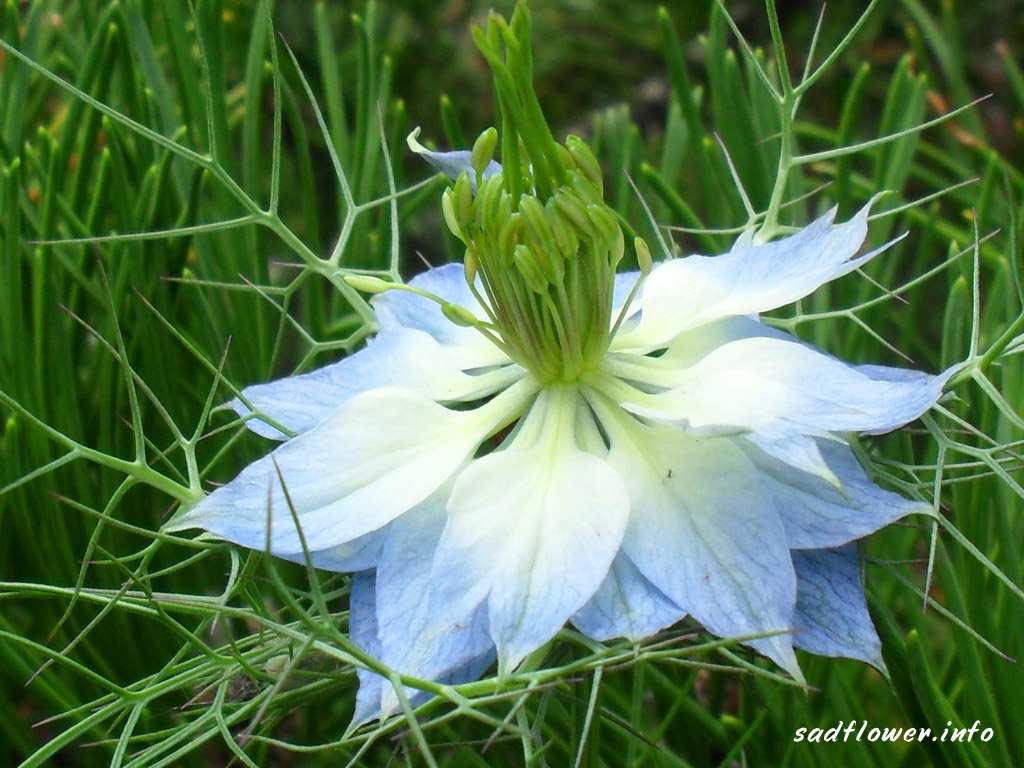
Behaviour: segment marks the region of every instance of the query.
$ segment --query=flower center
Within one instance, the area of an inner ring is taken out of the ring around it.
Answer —
[[[542,382],[573,381],[598,367],[610,341],[615,271],[624,251],[624,236],[613,211],[604,201],[601,167],[584,141],[571,135],[563,145],[555,141],[546,123],[532,85],[529,11],[520,3],[510,24],[493,12],[485,30],[474,28],[474,39],[493,70],[501,116],[501,173],[491,171],[491,158],[498,142],[498,132],[492,128],[481,134],[472,151],[472,171],[464,172],[444,194],[443,205],[447,226],[465,244],[466,280],[488,313],[491,329],[509,355]]]
[[[608,346],[615,270],[623,254],[623,233],[604,201],[599,165],[582,140],[572,137],[560,148],[564,167],[563,182],[544,198],[537,194],[536,180],[527,173],[520,180],[525,189],[517,195],[507,177],[517,171],[506,166],[502,174],[489,177],[473,196],[469,174],[463,174],[452,188],[446,191],[443,203],[448,226],[465,245],[466,277],[474,291],[482,290],[481,303],[488,308],[491,322],[511,357],[545,383],[557,380],[572,381],[597,366]]]

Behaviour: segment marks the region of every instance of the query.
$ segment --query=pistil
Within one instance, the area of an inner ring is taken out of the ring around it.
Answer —
[[[614,275],[624,251],[624,236],[613,211],[605,203],[600,165],[582,138],[570,137],[561,145],[550,134],[533,89],[529,11],[520,3],[510,23],[493,13],[485,30],[475,29],[474,38],[492,68],[501,112],[501,173],[493,174],[491,158],[499,143],[499,133],[490,128],[479,136],[471,154],[473,170],[464,172],[444,195],[443,206],[447,226],[466,246],[466,279],[489,317],[489,322],[508,354],[543,384],[559,381],[572,382],[598,367],[610,341]]]

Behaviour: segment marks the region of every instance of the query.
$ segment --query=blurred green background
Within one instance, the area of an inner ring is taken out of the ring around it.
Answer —
[[[222,355],[224,377],[239,387],[328,362],[358,344],[366,329],[330,282],[308,271],[275,227],[250,225],[155,239],[51,245],[42,241],[200,226],[248,214],[223,179],[264,205],[271,186],[274,93],[267,23],[258,3],[215,0],[151,2],[10,2],[3,5],[0,38],[97,99],[199,153],[217,145],[220,172],[198,168],[84,104],[4,52],[0,64],[0,391],[65,436],[105,453],[131,457],[137,414],[154,466],[173,477],[188,470],[171,423],[190,434],[202,417]],[[809,152],[899,131],[990,93],[992,97],[942,125],[860,154],[806,165],[792,182],[792,197],[829,185],[786,211],[796,225],[836,203],[843,219],[881,188],[894,191],[875,210],[893,209],[974,178],[975,182],[876,222],[872,242],[909,230],[911,235],[868,270],[873,279],[893,289],[934,268],[937,274],[885,302],[870,281],[846,279],[779,317],[799,334],[854,362],[912,363],[933,373],[967,356],[974,324],[982,353],[1018,322],[1002,356],[927,425],[869,443],[881,478],[902,491],[930,495],[940,474],[942,509],[984,556],[1020,585],[1024,531],[1020,231],[1024,149],[1024,16],[1016,3],[881,0],[857,38],[805,99],[797,126],[800,147]],[[596,718],[580,747],[593,676],[581,675],[528,700],[525,710],[542,746],[538,764],[611,766],[1024,765],[1023,672],[961,626],[1015,658],[1024,651],[1024,615],[1020,599],[948,534],[939,536],[930,595],[961,621],[921,608],[931,527],[914,523],[873,537],[866,577],[892,680],[854,662],[803,657],[810,694],[749,674],[701,670],[664,660],[603,673]],[[73,597],[73,587],[217,595],[231,565],[227,550],[156,546],[147,534],[168,517],[172,499],[83,460],[60,463],[67,450],[4,400],[0,420],[0,765],[224,765],[235,759],[218,724],[187,731],[218,689],[221,712],[240,712],[267,680],[228,666],[133,697],[134,683],[198,656],[189,636],[202,620]],[[705,1],[670,5],[622,0],[556,0],[534,3],[537,90],[556,135],[575,131],[592,141],[605,167],[609,199],[638,233],[652,235],[626,171],[662,223],[714,229],[739,226],[746,220],[715,136],[725,144],[756,208],[769,200],[778,146],[773,112],[720,13]],[[381,124],[399,190],[430,175],[403,147],[412,126],[441,148],[467,146],[494,118],[489,76],[468,32],[489,6],[475,2],[331,3],[277,0],[273,25],[293,51],[319,101],[357,204],[389,192]],[[298,74],[280,48],[282,125],[280,222],[314,253],[328,254],[344,231],[344,266],[386,270],[397,252],[402,275],[461,256],[440,222],[438,180],[402,198],[395,210],[402,241],[393,242],[389,206],[347,206]],[[344,765],[357,747],[337,744],[352,708],[352,670],[317,672],[261,715],[258,732],[294,744],[326,746],[305,753],[269,740],[253,742],[245,754],[259,765]],[[794,730],[852,720],[940,729],[949,721],[995,729],[992,742],[971,744],[793,743]],[[492,728],[463,718],[426,732],[442,765],[513,765],[523,761],[519,741],[500,738],[483,750]],[[199,441],[196,456],[212,482],[225,480],[268,446],[233,429]],[[778,8],[792,73],[801,72],[821,6],[797,1]],[[280,609],[257,555],[245,560],[238,603],[255,615]],[[766,9],[755,2],[730,2],[727,9],[760,56],[771,58]],[[406,733],[399,728],[358,757],[361,765],[422,764]],[[857,20],[852,4],[828,7],[819,42],[819,61]],[[131,366],[154,395],[134,409],[115,353],[119,331]],[[672,233],[682,253],[727,250],[733,235]],[[201,635],[218,648],[256,631],[240,617]],[[177,753],[153,747],[178,732]],[[32,677],[49,657],[46,647],[65,658]],[[281,570],[287,584],[301,584],[299,568]],[[985,240],[973,258],[975,231]]]

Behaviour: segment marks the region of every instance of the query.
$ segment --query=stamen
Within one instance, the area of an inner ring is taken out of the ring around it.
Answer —
[[[409,292],[432,301],[440,306],[442,312],[448,320],[461,327],[473,327],[492,343],[511,357],[511,350],[495,332],[500,330],[497,326],[479,319],[467,308],[449,301],[428,291],[408,284],[391,282],[371,275],[349,274],[342,278],[349,285],[359,291],[375,295],[393,290]],[[481,302],[482,307],[487,305]]]
[[[601,166],[582,138],[570,136],[563,145],[556,142],[546,124],[533,88],[529,12],[525,3],[520,3],[510,24],[492,13],[485,30],[474,29],[474,40],[492,68],[502,118],[500,133],[491,127],[480,135],[463,163],[453,186],[445,191],[442,203],[445,224],[466,247],[466,278],[471,290],[490,317],[490,326],[511,358],[531,372],[542,386],[558,381],[573,382],[598,367],[622,318],[611,327],[615,273],[624,251],[624,235],[613,210],[604,202]],[[649,267],[650,256],[642,240],[637,241],[638,258]],[[491,157],[500,142],[503,166],[496,166]],[[409,146],[427,155],[412,135]],[[467,319],[455,312],[456,323]]]
[[[652,268],[652,258],[648,247],[642,238],[636,237],[634,241],[634,245],[640,270],[639,276],[633,285],[619,313],[615,323],[610,333],[610,337],[614,338],[624,320],[628,315],[628,311],[640,288]]]

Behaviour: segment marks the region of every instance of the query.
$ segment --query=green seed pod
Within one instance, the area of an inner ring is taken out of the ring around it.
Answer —
[[[456,213],[452,198],[453,194],[452,187],[445,190],[442,196],[442,210],[445,222],[450,232],[468,246],[469,242]]]
[[[502,191],[501,196],[498,198],[493,210],[492,220],[500,223],[495,229],[491,230],[490,234],[494,241],[499,241],[502,234],[505,230],[506,225],[515,217],[517,221],[521,219],[518,213],[513,211],[512,202],[511,198],[506,192]]]
[[[572,171],[577,167],[574,159],[568,149],[563,144],[556,144],[555,146],[560,159],[567,170]]]
[[[615,221],[615,230],[610,248],[609,262],[611,266],[612,273],[614,273],[624,254],[624,234],[621,227]]]
[[[560,283],[563,281],[565,272],[565,261],[562,255],[552,248],[543,247],[540,243],[534,242],[529,246],[534,256],[536,262],[544,273],[549,284]]]

